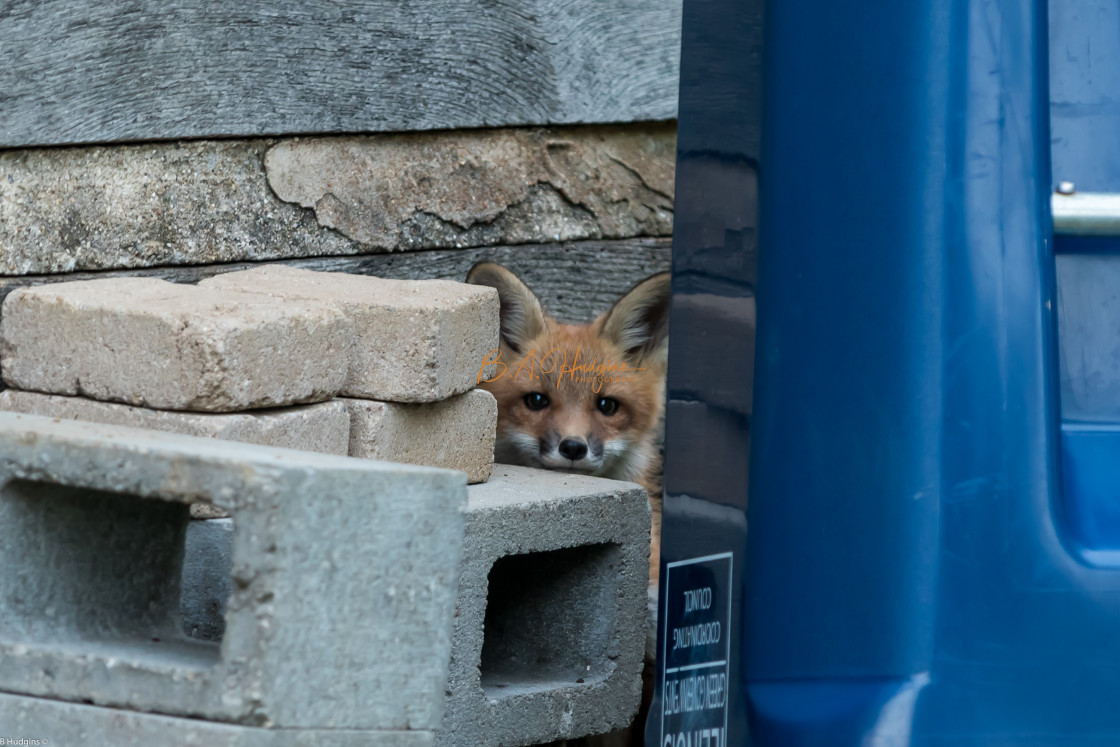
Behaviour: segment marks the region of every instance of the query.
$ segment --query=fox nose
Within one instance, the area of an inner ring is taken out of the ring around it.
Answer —
[[[572,461],[577,461],[583,458],[587,454],[588,450],[587,444],[581,440],[573,439],[568,438],[561,441],[558,448],[559,452],[566,458]]]

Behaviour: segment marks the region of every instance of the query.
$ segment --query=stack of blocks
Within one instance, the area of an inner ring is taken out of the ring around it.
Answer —
[[[14,388],[0,395],[0,418],[0,726],[24,731],[43,724],[73,724],[72,735],[138,744],[303,745],[526,745],[624,728],[638,707],[643,650],[650,519],[645,493],[638,485],[503,465],[491,481],[497,403],[475,385],[498,336],[498,299],[493,289],[441,281],[396,281],[274,267],[224,274],[190,287],[145,278],[61,283],[12,293],[5,302],[1,324],[3,379]],[[403,462],[456,469],[459,473],[385,463]],[[188,519],[212,516],[218,506],[233,518]]]
[[[486,481],[492,468],[497,406],[491,394],[475,388],[486,354],[498,345],[498,299],[494,289],[446,281],[405,281],[269,266],[210,278],[193,287],[143,277],[63,283],[15,291],[5,300],[1,327],[3,379],[12,388],[0,394],[0,409],[60,418],[126,425],[275,446],[465,471],[471,484]]]

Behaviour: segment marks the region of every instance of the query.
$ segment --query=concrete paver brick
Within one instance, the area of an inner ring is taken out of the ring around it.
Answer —
[[[256,294],[221,292],[149,278],[132,277],[66,282],[16,290],[5,299],[0,327],[0,360],[4,381],[15,388],[113,401],[161,409],[224,412],[328,400],[338,393],[345,380],[353,337],[347,320],[336,305],[291,299],[279,303]]]
[[[343,392],[345,396],[397,402],[435,402],[476,387],[485,357],[498,347],[499,323],[499,302],[495,289],[446,280],[395,280],[343,273],[319,272],[274,265],[210,277],[198,283],[200,287],[266,295],[285,300],[307,300],[328,301],[339,304],[353,325],[354,340],[349,377]]]
[[[343,399],[350,413],[350,456],[460,470],[465,471],[471,484],[485,482],[493,469],[498,404],[492,394],[480,389],[475,389],[440,402],[413,404],[392,403],[357,399]]]
[[[349,445],[349,415],[345,404],[336,400],[320,403],[237,413],[196,413],[153,409],[76,397],[53,395],[10,389],[0,392],[0,410],[50,417],[150,429],[180,434],[347,456]]]

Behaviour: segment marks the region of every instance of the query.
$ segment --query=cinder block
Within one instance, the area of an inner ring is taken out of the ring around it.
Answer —
[[[398,402],[435,402],[476,387],[486,354],[498,347],[499,323],[499,302],[495,289],[444,280],[394,280],[342,273],[317,272],[281,266],[268,266],[211,277],[198,283],[200,287],[263,294],[286,300],[326,300],[339,304],[353,324],[355,337],[348,381],[342,393],[346,396]]]
[[[434,733],[427,731],[383,731],[338,729],[320,730],[259,728],[143,713],[30,697],[0,693],[0,728],[18,745],[18,738],[47,740],[39,743],[28,741],[27,745],[39,744],[48,747],[68,747],[91,744],[111,745],[118,747],[314,747],[431,747]]]
[[[440,402],[417,404],[392,403],[355,399],[343,399],[350,412],[350,456],[466,471],[470,484],[485,482],[493,469],[498,404],[492,394],[480,389],[475,389]]]
[[[498,464],[489,484],[470,487],[466,534],[443,730],[436,743],[461,747],[533,744],[608,732],[628,726],[639,704],[649,602],[647,587],[650,515],[644,490],[633,484]],[[221,626],[221,619],[205,600],[221,597],[220,578],[184,572],[184,615],[206,630]],[[226,557],[231,538],[218,522],[201,522],[188,545],[188,556]]]
[[[322,401],[337,394],[345,380],[352,333],[338,306],[303,300],[272,301],[257,294],[221,293],[151,278],[114,278],[88,281],[67,282],[17,290],[5,299],[0,329],[3,379],[15,388],[98,399],[172,410],[232,411]]]
[[[467,489],[462,473],[20,414],[0,413],[0,692],[270,729],[431,731],[438,727],[444,700]],[[230,593],[220,642],[190,635],[182,628],[180,583],[189,502],[219,503],[232,513]],[[22,713],[19,703],[0,713]],[[116,724],[99,715],[94,725]]]
[[[646,621],[650,516],[646,494],[638,485],[602,479],[498,464],[489,482],[469,488],[468,516],[444,725],[436,744],[461,747],[533,744],[608,732],[628,726],[639,707]]]
[[[136,427],[194,436],[205,437],[347,456],[350,425],[346,405],[339,401],[239,413],[195,413],[158,410],[87,399],[8,389],[0,393],[0,410],[57,418]]]

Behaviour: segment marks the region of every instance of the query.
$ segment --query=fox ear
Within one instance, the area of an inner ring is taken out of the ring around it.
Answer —
[[[491,262],[483,262],[475,265],[469,272],[466,279],[468,283],[494,287],[498,292],[500,303],[500,323],[502,340],[516,353],[522,353],[525,345],[544,331],[545,325],[545,316],[539,301],[533,292],[513,272],[502,266]]]
[[[634,362],[649,361],[664,362],[667,351],[668,325],[670,302],[670,272],[652,276],[638,284],[621,298],[597,322],[600,335],[612,341],[624,350],[627,358]]]

